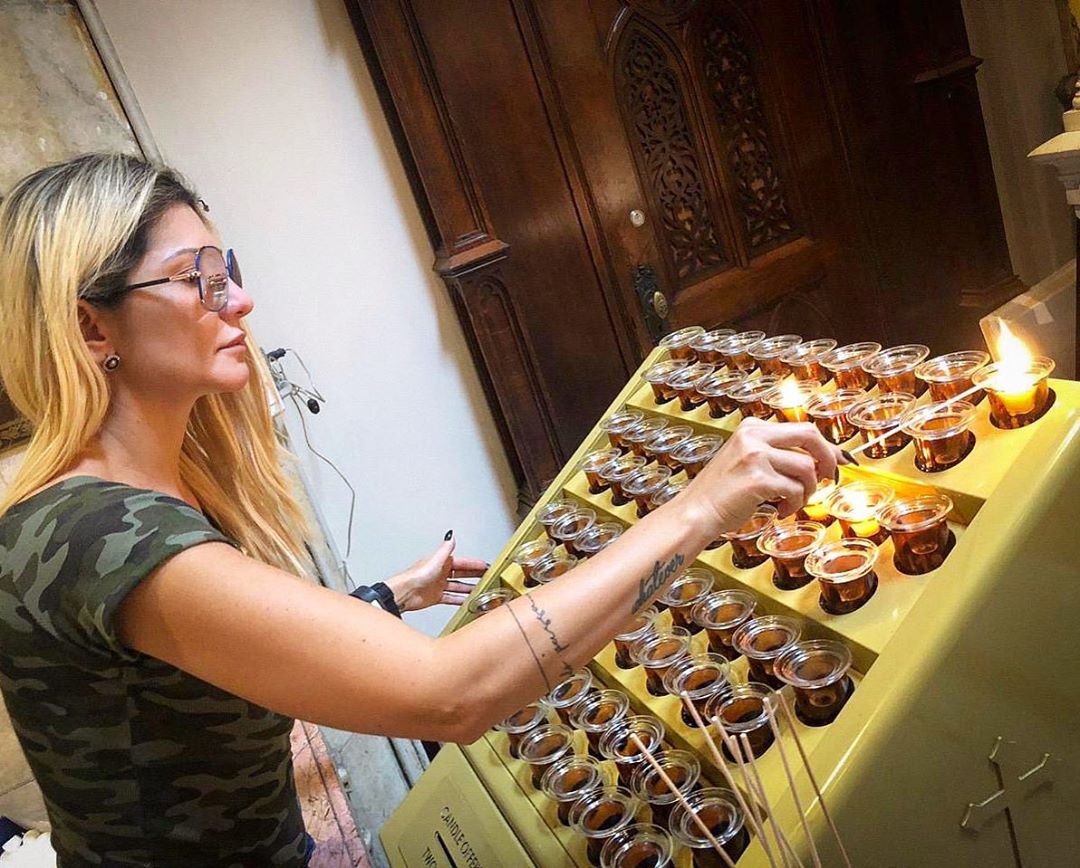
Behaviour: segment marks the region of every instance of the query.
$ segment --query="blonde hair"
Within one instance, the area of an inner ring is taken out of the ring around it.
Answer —
[[[109,389],[105,374],[94,362],[79,328],[77,301],[82,298],[103,306],[121,303],[126,276],[145,253],[150,232],[163,213],[174,204],[188,204],[201,215],[200,200],[175,172],[130,156],[115,154],[91,154],[41,169],[20,181],[0,206],[0,380],[16,409],[30,421],[33,432],[18,474],[0,500],[0,514],[68,468],[100,429],[109,408]],[[267,399],[273,384],[264,358],[248,332],[249,382],[238,392],[208,395],[197,400],[188,424],[180,462],[181,477],[208,516],[253,557],[296,572],[308,565],[303,539],[308,525],[293,497],[283,463],[287,455],[275,433]]]

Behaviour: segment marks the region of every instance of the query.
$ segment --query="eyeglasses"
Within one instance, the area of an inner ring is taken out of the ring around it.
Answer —
[[[201,305],[210,312],[220,312],[229,300],[229,279],[242,288],[242,276],[234,251],[229,249],[223,253],[218,247],[208,245],[201,248],[196,252],[193,269],[175,276],[126,285],[125,290],[140,289],[180,281],[196,281]]]

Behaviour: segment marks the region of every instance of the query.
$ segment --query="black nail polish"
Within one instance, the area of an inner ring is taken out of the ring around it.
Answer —
[[[444,541],[448,541],[452,538],[453,534],[453,529],[450,529],[445,533],[444,537]]]
[[[840,450],[842,455],[846,460],[849,464],[858,465],[859,463],[851,453],[845,450]]]

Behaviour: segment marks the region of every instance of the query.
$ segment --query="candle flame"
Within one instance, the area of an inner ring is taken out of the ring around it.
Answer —
[[[805,403],[805,397],[801,390],[799,382],[794,378],[789,377],[784,380],[779,388],[779,394],[782,400],[784,407],[795,407]]]
[[[994,379],[994,387],[999,391],[1013,393],[1029,390],[1036,379],[1031,372],[1033,357],[1024,342],[1013,333],[1006,322],[999,318],[999,333],[996,341],[995,354],[998,359],[998,372]]]

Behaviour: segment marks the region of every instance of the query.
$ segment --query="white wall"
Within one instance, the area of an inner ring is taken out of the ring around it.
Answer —
[[[976,76],[1008,245],[1014,270],[1028,286],[1033,286],[1074,256],[1073,219],[1053,168],[1036,165],[1026,157],[1032,149],[1062,131],[1062,107],[1054,96],[1054,88],[1067,69],[1057,8],[1051,0],[1021,3],[1014,0],[962,0],[963,9],[972,53],[985,59]]]
[[[298,349],[327,401],[320,416],[306,416],[314,445],[337,463],[360,493],[350,568],[353,577],[370,583],[410,564],[440,543],[446,530],[454,528],[461,552],[491,560],[513,531],[514,484],[444,285],[430,271],[433,255],[342,1],[334,0],[96,0],[102,19],[165,159],[189,177],[209,204],[225,243],[236,248],[257,306],[250,322],[264,348],[286,346]],[[348,492],[334,473],[307,455],[305,465],[318,503],[344,553]],[[441,606],[409,619],[430,633],[439,630],[451,611]],[[300,366],[287,360],[289,373],[302,378]],[[294,412],[290,427],[301,442]]]

